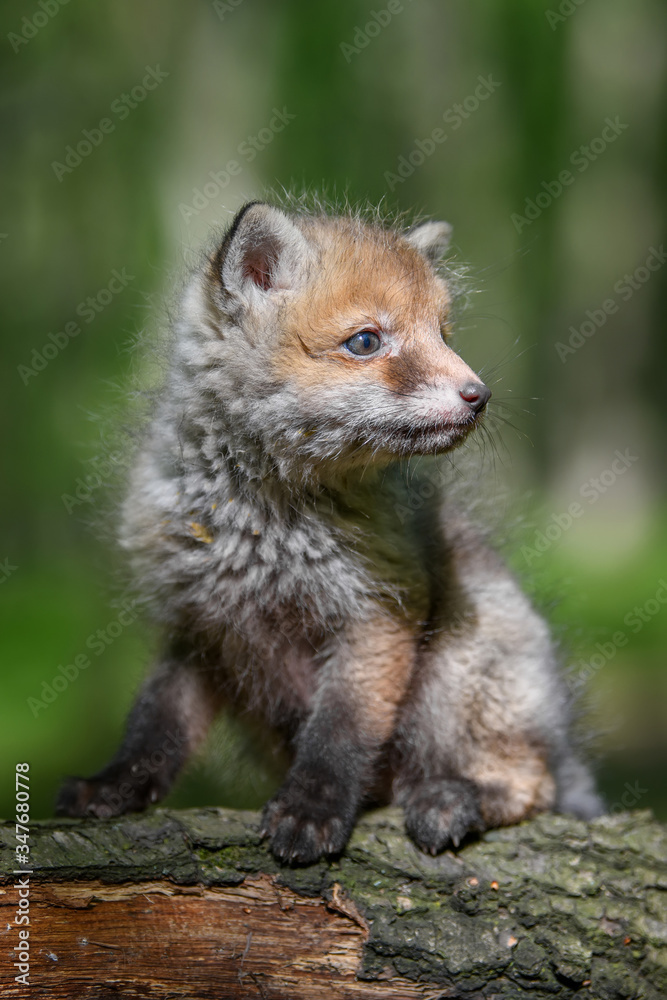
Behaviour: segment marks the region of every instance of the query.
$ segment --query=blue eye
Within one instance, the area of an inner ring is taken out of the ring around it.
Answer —
[[[363,330],[349,338],[344,344],[348,351],[359,356],[366,356],[376,353],[382,345],[381,340],[377,333],[371,330]]]

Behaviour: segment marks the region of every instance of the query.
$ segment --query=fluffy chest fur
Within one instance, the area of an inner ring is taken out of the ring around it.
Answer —
[[[306,634],[335,631],[346,621],[363,620],[370,606],[384,605],[390,613],[406,614],[413,619],[425,619],[432,599],[432,542],[437,537],[436,519],[418,525],[409,507],[411,492],[401,472],[390,468],[377,475],[359,476],[316,494],[294,496],[271,477],[250,477],[247,470],[219,447],[216,461],[204,461],[205,449],[189,447],[175,441],[167,452],[162,440],[157,459],[153,450],[137,466],[133,489],[125,509],[123,544],[133,552],[142,592],[150,597],[158,619],[198,624],[209,632],[231,627],[251,638],[260,620]]]

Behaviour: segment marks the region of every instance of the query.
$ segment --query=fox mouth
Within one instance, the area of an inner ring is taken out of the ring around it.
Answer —
[[[383,457],[387,459],[408,457],[412,455],[433,455],[449,451],[461,445],[472,431],[481,424],[481,414],[471,414],[457,421],[425,419],[409,423],[404,421],[369,422],[367,426],[362,428],[330,415],[327,421],[321,421],[317,427],[305,423],[300,433],[299,449],[314,458],[342,461],[351,459],[356,462]]]
[[[453,448],[462,443],[477,425],[478,421],[474,418],[461,424],[435,425],[422,427],[414,426],[397,430],[388,435],[392,448],[401,454],[422,454],[442,452]]]
[[[459,423],[435,423],[420,425],[386,426],[371,430],[357,443],[370,447],[377,452],[389,453],[398,457],[420,454],[433,454],[445,452],[459,446],[479,424],[479,417],[472,415],[470,419]]]

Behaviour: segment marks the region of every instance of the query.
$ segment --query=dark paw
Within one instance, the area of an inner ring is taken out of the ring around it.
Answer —
[[[265,807],[262,820],[262,835],[270,838],[272,854],[283,863],[296,864],[307,864],[315,862],[324,855],[335,855],[342,851],[349,837],[355,819],[356,805],[350,799],[349,792],[343,788],[323,787],[323,783],[315,780],[305,780],[295,776],[288,779],[284,786]]]
[[[480,810],[478,793],[474,784],[465,780],[444,779],[427,782],[419,786],[404,801],[405,820],[407,832],[421,849],[434,855],[441,851],[450,844],[457,848],[467,833],[484,830]]]
[[[128,812],[144,810],[147,806],[159,800],[163,793],[150,781],[140,782],[126,773],[115,776],[101,776],[88,779],[72,777],[66,780],[59,792],[56,803],[56,814],[75,817],[94,816],[98,818],[107,818]]]

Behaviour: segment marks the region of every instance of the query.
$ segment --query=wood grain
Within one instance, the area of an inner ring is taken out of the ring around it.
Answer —
[[[31,920],[35,928],[31,946],[31,987],[4,982],[3,998],[94,998],[185,997],[200,1000],[245,997],[327,1000],[378,997],[378,985],[356,980],[368,931],[365,920],[337,886],[330,904],[298,895],[264,874],[233,887],[176,886],[163,880],[127,885],[106,885],[100,882],[73,882],[36,886],[31,891]],[[392,977],[382,984],[383,996],[425,997],[424,987]],[[6,927],[2,904],[12,906],[7,890],[0,897],[0,918]]]

